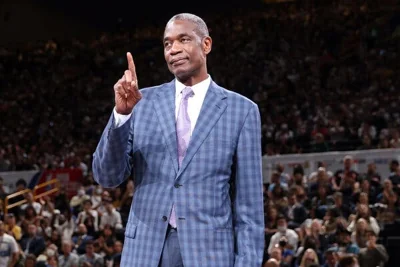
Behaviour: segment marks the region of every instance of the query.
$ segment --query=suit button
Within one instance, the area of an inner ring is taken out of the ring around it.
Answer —
[[[176,188],[178,188],[182,185],[178,184],[175,184],[174,187]]]
[[[163,216],[162,219],[163,221],[167,221],[167,217],[165,216]]]

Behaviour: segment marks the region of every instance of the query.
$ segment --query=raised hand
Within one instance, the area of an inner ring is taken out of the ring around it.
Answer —
[[[140,100],[142,96],[138,88],[138,82],[136,74],[134,62],[132,56],[130,52],[128,52],[127,55],[128,66],[128,70],[125,70],[124,74],[120,80],[114,85],[115,99],[115,104],[116,112],[120,114],[127,115],[131,113],[134,107]]]

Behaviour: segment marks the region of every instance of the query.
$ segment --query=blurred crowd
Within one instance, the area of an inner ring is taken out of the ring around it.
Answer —
[[[353,157],[348,155],[343,158],[343,168],[331,171],[323,162],[319,162],[316,170],[308,175],[304,173],[303,166],[296,166],[289,172],[279,163],[272,173],[269,183],[264,183],[265,246],[263,266],[302,267],[322,266],[327,267],[354,267],[399,266],[393,260],[389,266],[391,257],[396,256],[385,247],[387,235],[400,236],[400,231],[396,229],[389,234],[388,229],[398,228],[400,215],[399,195],[400,191],[400,163],[396,160],[391,160],[389,177],[382,177],[377,171],[375,163],[370,163],[366,172],[356,172]],[[16,192],[25,192],[19,196],[9,200],[9,205],[22,201],[25,203],[2,211],[0,218],[0,266],[93,267],[119,267],[124,239],[124,232],[135,190],[133,181],[129,180],[121,187],[110,189],[103,188],[95,183],[90,171],[75,194],[69,199],[64,187],[53,194],[41,197],[35,197],[22,179],[16,182]],[[0,185],[0,197],[3,201],[6,195],[4,188]]]
[[[2,210],[0,224],[0,266],[9,267],[25,266],[30,267],[120,267],[121,255],[124,239],[124,231],[134,191],[132,179],[125,185],[123,193],[120,187],[112,190],[106,190],[92,181],[81,186],[73,197],[69,198],[65,191],[65,187],[61,187],[56,193],[37,198],[33,195],[32,191],[27,190],[27,183],[22,179],[16,182],[16,192],[25,192],[19,196],[10,199],[9,205],[22,201],[25,203],[6,210]],[[0,185],[0,191],[4,193],[4,188]],[[3,201],[6,194],[0,196]]]
[[[399,199],[400,187],[400,169],[398,160],[392,160],[390,164],[390,177],[383,177],[377,172],[375,163],[370,163],[365,174],[354,170],[354,160],[350,155],[343,157],[343,168],[336,170],[328,170],[324,163],[320,162],[317,170],[309,175],[305,175],[303,168],[296,165],[291,173],[286,172],[282,165],[278,165],[272,175],[270,184],[264,184],[265,208],[265,239],[266,243],[264,267],[273,266],[267,262],[279,262],[279,266],[309,267],[314,266],[335,267],[339,266],[354,267],[399,266],[393,261],[390,265],[386,265],[389,261],[389,254],[385,246],[383,231],[397,223],[400,213]]]
[[[36,199],[28,192],[19,200],[26,199],[26,204],[4,213],[0,227],[0,238],[9,245],[5,253],[0,245],[0,266],[10,261],[15,266],[119,266],[124,230],[134,190],[132,180],[113,190],[105,189],[95,184],[90,170],[92,154],[113,108],[113,86],[126,68],[125,51],[132,51],[141,88],[166,82],[173,78],[165,65],[161,40],[164,24],[104,33],[95,40],[47,41],[31,43],[20,49],[0,48],[0,171],[64,168],[81,168],[84,178],[77,194],[70,199],[63,190],[52,196]],[[213,79],[221,85],[249,97],[259,105],[262,119],[263,153],[269,155],[400,147],[400,98],[397,92],[400,80],[398,73],[398,39],[400,35],[400,22],[390,1],[309,1],[309,5],[285,4],[273,5],[264,10],[237,12],[231,15],[205,17],[213,40],[213,50],[209,57],[209,71]],[[352,167],[352,157],[345,157],[343,170],[327,170],[323,163],[310,175],[305,175],[301,167],[294,168],[293,173],[286,173],[282,166],[277,166],[270,183],[265,185],[266,237],[265,266],[333,267],[341,261],[341,266],[378,266],[389,259],[387,251],[378,241],[385,226],[395,223],[399,214],[400,172],[396,161],[391,162],[391,177],[380,177],[372,163],[366,173],[357,173]],[[27,184],[22,179],[16,183],[17,191],[25,189]],[[7,193],[0,187],[0,196],[3,200]]]

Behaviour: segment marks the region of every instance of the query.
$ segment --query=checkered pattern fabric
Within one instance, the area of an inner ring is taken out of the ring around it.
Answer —
[[[171,210],[174,202],[176,214],[179,240],[184,266],[230,267],[234,266],[257,267],[261,266],[264,244],[264,230],[261,161],[261,139],[260,118],[258,106],[246,98],[223,88],[212,82],[207,93],[187,151],[179,169],[178,162],[175,120],[175,88],[174,81],[159,86],[142,89],[142,99],[134,109],[132,117],[120,127],[115,128],[112,114],[94,154],[93,165],[94,178],[100,184],[107,187],[116,187],[132,174],[135,185],[135,192],[127,225],[121,266],[136,266],[157,267],[160,259]]]

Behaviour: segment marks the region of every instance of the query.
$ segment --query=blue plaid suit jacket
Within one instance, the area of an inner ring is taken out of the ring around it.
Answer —
[[[95,152],[93,162],[93,171],[95,180],[104,187],[116,187],[132,174],[135,185],[135,192],[128,221],[126,227],[121,266],[148,267],[158,266],[164,243],[171,208],[174,202],[177,221],[178,235],[184,266],[230,267],[234,266],[261,267],[264,245],[264,225],[261,162],[261,138],[260,117],[257,105],[246,98],[219,86],[212,81],[206,95],[181,168],[178,168],[178,160],[175,121],[175,82],[171,82],[159,86],[141,89],[142,99],[135,107],[131,118],[117,129],[114,125],[114,115],[110,118]]]

